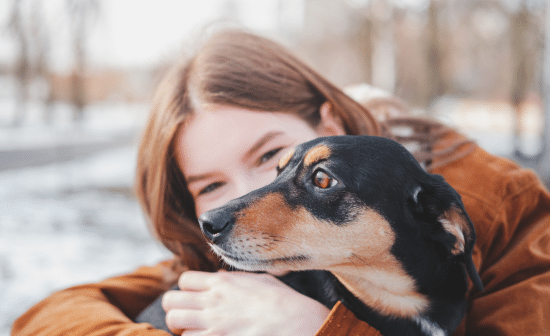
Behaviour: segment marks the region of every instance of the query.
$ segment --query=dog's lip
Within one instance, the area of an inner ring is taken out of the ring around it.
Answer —
[[[243,258],[234,255],[222,249],[218,246],[212,245],[215,252],[219,254],[224,258],[228,259],[232,261],[240,264],[253,265],[270,265],[279,262],[291,263],[294,262],[301,262],[305,261],[309,259],[306,255],[299,255],[284,257],[280,257],[268,259]]]

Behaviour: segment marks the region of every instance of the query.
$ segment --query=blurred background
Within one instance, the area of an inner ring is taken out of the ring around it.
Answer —
[[[469,135],[490,152],[508,157],[536,170],[548,186],[550,179],[550,161],[548,147],[550,139],[550,4],[545,0],[158,0],[0,0],[0,336],[7,335],[14,319],[54,290],[128,272],[141,265],[153,264],[169,256],[168,252],[151,238],[132,191],[136,146],[155,85],[170,65],[206,26],[222,22],[247,28],[285,44],[339,86],[366,83],[382,88],[400,97],[419,114],[439,119]]]

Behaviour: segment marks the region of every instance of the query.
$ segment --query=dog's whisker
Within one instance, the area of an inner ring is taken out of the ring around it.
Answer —
[[[259,231],[249,229],[248,231],[250,234],[262,236],[262,240],[263,239],[269,240],[269,242],[265,242],[261,244],[257,244],[258,246],[262,246],[266,247],[271,245],[274,242],[280,243],[284,243],[299,247],[301,246],[299,245],[287,238],[287,237],[270,233],[262,232],[257,232]]]
[[[285,239],[278,238],[276,239],[272,239],[277,242],[289,244],[295,246],[299,247],[301,246],[289,240]]]
[[[371,267],[371,265],[366,261],[358,256],[354,253],[352,253],[352,256],[359,260],[363,263],[363,266],[366,266]]]
[[[356,270],[359,271],[359,269],[358,264],[357,266],[351,257],[348,257],[348,258],[353,265]]]

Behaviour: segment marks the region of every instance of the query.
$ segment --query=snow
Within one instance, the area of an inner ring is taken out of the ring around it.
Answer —
[[[169,252],[159,243],[152,239],[140,208],[131,192],[137,151],[135,141],[65,162],[53,162],[45,165],[12,170],[0,170],[0,281],[0,336],[9,335],[12,322],[31,307],[54,291],[76,285],[99,281],[105,278],[127,273],[142,265],[152,265],[171,256]],[[105,104],[89,107],[87,120],[77,127],[70,127],[70,123],[57,120],[57,124],[45,126],[38,121],[39,107],[30,108],[24,125],[19,128],[0,128],[0,150],[14,150],[34,148],[48,148],[73,143],[77,153],[78,143],[110,142],[122,133],[137,138],[146,113],[146,106],[126,106]],[[0,118],[7,120],[6,109],[0,109]]]

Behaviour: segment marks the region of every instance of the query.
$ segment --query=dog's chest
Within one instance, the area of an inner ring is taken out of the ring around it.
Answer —
[[[299,272],[293,272],[278,278],[282,281],[297,291],[314,299],[320,302],[331,310],[339,300],[354,313],[357,318],[368,323],[383,335],[434,336],[446,336],[445,332],[435,324],[428,320],[423,318],[419,318],[415,321],[396,318],[391,318],[380,315],[362,302],[341,284],[334,275],[327,271],[303,271]]]

